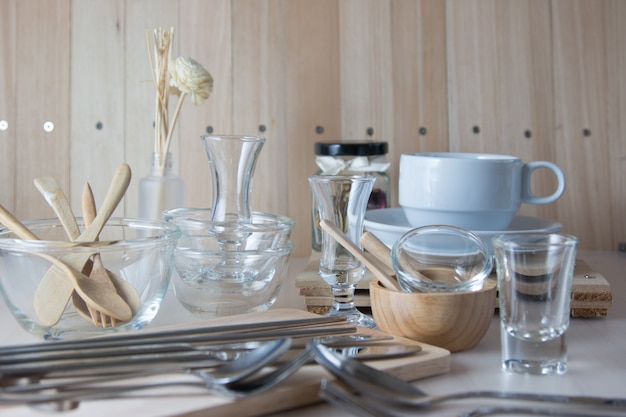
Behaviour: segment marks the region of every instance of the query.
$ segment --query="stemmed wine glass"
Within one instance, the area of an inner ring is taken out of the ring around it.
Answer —
[[[375,177],[370,175],[315,175],[308,178],[319,213],[320,219],[331,221],[359,247],[363,226],[363,221],[367,203],[375,181]],[[333,304],[327,316],[345,317],[348,322],[373,329],[376,325],[373,319],[357,310],[354,303],[354,296],[356,285],[365,276],[365,269],[362,263],[322,229],[322,242],[319,272],[322,279],[331,286],[333,297]]]

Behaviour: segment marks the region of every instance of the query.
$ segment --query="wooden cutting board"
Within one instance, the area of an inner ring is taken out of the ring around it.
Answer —
[[[319,386],[323,378],[334,378],[319,365],[311,364],[306,366],[281,384],[266,393],[238,400],[232,400],[210,395],[200,389],[178,388],[164,388],[157,391],[151,391],[150,397],[143,395],[132,399],[92,401],[82,403],[79,408],[71,412],[72,417],[109,417],[113,415],[131,415],[135,417],[183,416],[188,417],[205,417],[209,415],[239,417],[251,417],[276,413],[294,408],[321,402],[318,396]],[[390,373],[404,380],[410,381],[448,372],[450,368],[450,352],[441,348],[396,337],[396,341],[411,345],[419,344],[422,348],[420,352],[410,356],[383,360],[367,361],[369,365]],[[278,309],[260,313],[243,315],[198,322],[194,322],[194,326],[201,326],[259,322],[316,317],[311,313],[294,309]],[[8,413],[13,416],[33,416],[33,410],[23,406],[0,407],[0,414]],[[383,334],[375,330],[359,328],[357,334]],[[155,382],[179,377],[160,377],[143,380]]]
[[[286,382],[268,393],[236,401],[221,401],[221,404],[214,404],[192,412],[179,414],[183,416],[206,416],[209,410],[217,415],[226,415],[236,417],[248,417],[273,413],[320,402],[318,395],[320,383],[323,378],[334,378],[319,365],[307,365]],[[402,338],[394,337],[395,341],[411,345],[419,344],[422,349],[418,354],[406,357],[371,361],[366,362],[372,366],[392,374],[404,380],[411,381],[447,372],[450,368],[450,352],[444,349]],[[277,309],[255,315],[250,319],[263,321],[282,320],[286,318],[296,318],[315,317],[313,313],[292,309]],[[382,332],[369,329],[359,328],[357,334],[382,334]],[[248,314],[237,319],[247,321]]]

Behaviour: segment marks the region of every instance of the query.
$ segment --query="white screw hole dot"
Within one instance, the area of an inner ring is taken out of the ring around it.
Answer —
[[[45,123],[44,121],[43,127],[44,131],[48,132],[52,132],[54,129],[54,123],[50,121],[46,121]]]

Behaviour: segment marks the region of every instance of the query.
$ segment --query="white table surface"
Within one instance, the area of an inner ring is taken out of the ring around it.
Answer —
[[[606,251],[580,251],[578,256],[608,280],[612,288],[613,302],[607,318],[573,318],[566,336],[569,354],[569,367],[566,375],[544,376],[532,376],[505,373],[500,368],[500,333],[497,315],[483,340],[473,350],[452,354],[451,371],[445,374],[416,381],[420,388],[430,393],[439,394],[469,389],[498,390],[513,390],[529,392],[544,392],[564,394],[626,397],[626,277],[626,254]],[[305,309],[304,299],[300,296],[294,282],[297,273],[305,267],[309,260],[302,258],[291,259],[288,277],[275,308],[285,307]],[[5,345],[36,342],[35,338],[24,331],[12,318],[4,303],[0,300],[0,345]],[[151,327],[199,320],[179,305],[173,294],[169,293]],[[347,416],[351,414],[328,404],[321,404],[297,409],[278,414],[282,416]],[[452,403],[432,411],[427,415],[440,416],[453,416],[469,409],[490,404],[504,404],[495,400],[466,401]],[[42,416],[51,415],[24,407],[0,408],[0,416]],[[145,409],[145,404],[140,413],[130,409],[134,415],[164,415],[157,410]],[[83,415],[79,410],[62,415]],[[171,401],[185,401],[180,398]],[[101,402],[99,407],[107,407]]]

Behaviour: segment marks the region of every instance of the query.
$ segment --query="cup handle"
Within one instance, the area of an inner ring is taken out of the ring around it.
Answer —
[[[535,162],[524,163],[522,170],[522,202],[529,204],[546,204],[551,203],[559,199],[565,191],[566,182],[564,173],[560,167],[553,163],[546,161],[533,161]],[[539,168],[546,168],[552,171],[556,176],[558,183],[557,188],[553,194],[543,197],[539,197],[534,194],[531,189],[531,181],[532,173]]]

